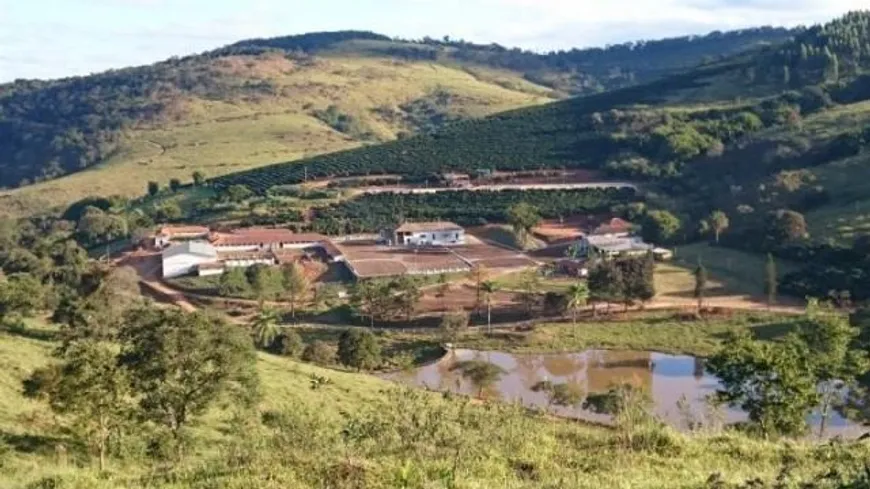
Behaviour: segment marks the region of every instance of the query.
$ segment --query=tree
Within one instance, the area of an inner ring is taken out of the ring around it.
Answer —
[[[298,358],[304,352],[305,345],[299,333],[292,329],[285,329],[279,336],[277,339],[277,351],[282,355],[293,358]]]
[[[720,240],[720,235],[730,227],[730,221],[726,213],[720,210],[717,210],[712,212],[706,221],[708,222],[710,229],[714,232],[715,242],[718,244]]]
[[[747,331],[730,335],[722,349],[707,362],[707,369],[719,378],[723,387],[716,393],[717,399],[747,412],[749,418],[763,435],[801,435],[807,430],[806,418],[819,401],[819,396],[813,362],[805,343],[792,334],[780,343],[755,341]]]
[[[482,285],[487,279],[489,273],[485,265],[478,262],[476,262],[472,267],[469,273],[470,275],[470,279],[474,282],[476,294],[475,310],[479,312],[482,302],[481,300],[482,296]]]
[[[539,293],[541,286],[540,277],[536,269],[529,269],[521,274],[519,285],[521,291],[518,298],[525,310],[527,315],[531,316],[534,309],[539,303]]]
[[[255,194],[246,185],[236,184],[230,186],[220,194],[222,199],[234,203],[241,203],[253,196]]]
[[[469,323],[469,318],[467,313],[461,309],[458,309],[445,314],[442,318],[440,326],[440,330],[445,342],[453,343],[467,328]]]
[[[261,264],[257,264],[246,269],[245,274],[248,282],[256,295],[258,301],[262,304],[268,299],[275,299],[281,293],[283,286],[283,277],[281,271],[272,266]]]
[[[641,234],[644,240],[651,243],[660,244],[670,243],[674,238],[681,227],[681,221],[673,214],[664,210],[654,210],[647,213],[646,217],[642,222],[642,227]]]
[[[487,313],[487,331],[490,335],[492,331],[491,316],[492,306],[492,302],[493,294],[498,291],[498,286],[495,282],[491,281],[484,281],[480,287],[484,297],[484,301],[486,305]]]
[[[525,202],[521,202],[509,208],[507,212],[507,221],[512,227],[517,236],[519,244],[524,247],[526,246],[532,229],[540,223],[541,217],[538,208]]]
[[[392,285],[396,292],[395,299],[398,310],[404,313],[407,321],[410,321],[419,302],[422,297],[422,293],[417,283],[413,278],[403,275],[396,279]]]
[[[282,277],[284,293],[291,309],[291,318],[295,318],[297,304],[302,296],[308,291],[310,284],[308,280],[300,266],[293,262],[282,267]]]
[[[477,389],[477,397],[482,398],[483,391],[491,386],[495,383],[504,375],[505,371],[497,365],[488,362],[476,360],[461,361],[451,367],[451,371],[459,372],[463,376],[469,379]]]
[[[336,356],[336,350],[329,344],[321,340],[317,340],[305,346],[301,359],[306,362],[324,366],[334,363]]]
[[[383,318],[391,308],[393,299],[392,294],[392,290],[388,283],[382,281],[368,280],[365,280],[356,282],[350,291],[350,304],[361,316],[370,318],[370,327],[374,328],[375,320]]]
[[[378,367],[381,363],[381,348],[375,335],[371,332],[367,330],[357,329],[347,329],[340,336],[337,355],[339,360],[343,365],[354,368],[358,370],[370,370]]]
[[[194,187],[202,187],[205,183],[206,179],[205,174],[201,171],[194,171],[192,175],[193,183]]]
[[[815,300],[811,300],[808,305],[805,320],[799,325],[797,336],[806,346],[812,362],[816,383],[819,387],[821,406],[821,420],[819,428],[819,438],[823,438],[831,409],[838,405],[845,391],[856,388],[859,376],[863,375],[870,367],[866,351],[852,348],[859,334],[859,330],[851,326],[847,317],[834,311],[828,306],[821,305]]]
[[[171,180],[170,178],[169,186],[172,192],[176,192],[180,189],[182,184],[181,183],[180,179],[176,178],[172,178]]]
[[[118,366],[116,350],[111,344],[87,340],[73,343],[63,350],[60,363],[37,370],[23,383],[25,396],[46,400],[53,411],[70,419],[74,432],[91,446],[98,453],[100,471],[105,470],[109,443],[130,423],[132,412],[130,384],[126,370]]]
[[[704,299],[706,295],[707,281],[707,271],[703,264],[699,260],[699,262],[694,272],[694,279],[695,283],[694,292],[694,296],[698,303],[698,312],[702,312]]]
[[[612,387],[605,393],[590,394],[584,402],[583,408],[598,413],[612,416],[626,447],[632,449],[636,448],[636,434],[641,426],[657,421],[652,413],[653,401],[648,391],[627,383],[623,383]]]
[[[226,297],[243,295],[250,291],[251,287],[246,276],[245,269],[236,267],[227,270],[221,275],[218,288],[220,295]]]
[[[789,210],[778,210],[768,215],[765,227],[765,238],[769,248],[774,248],[808,238],[809,236],[806,220],[803,215],[797,212]]]
[[[12,315],[30,316],[45,306],[45,286],[36,278],[29,274],[22,273],[10,276],[6,281],[0,282],[0,320]]]
[[[556,384],[548,380],[544,380],[535,384],[532,388],[532,392],[542,392],[547,394],[548,398],[548,407],[555,406],[566,408],[574,408],[582,404],[584,397],[584,392],[576,384],[564,383]]]
[[[250,337],[240,328],[201,313],[188,314],[175,310],[146,309],[132,311],[121,332],[121,347],[120,364],[130,371],[133,389],[138,393],[141,413],[145,418],[168,430],[176,444],[178,457],[183,454],[183,441],[187,426],[225,394],[240,406],[253,407],[258,399],[257,378],[255,367],[256,356]]]
[[[590,296],[590,291],[587,282],[582,281],[571,285],[566,294],[567,302],[567,308],[571,313],[572,323],[576,325],[576,315],[578,310],[586,306]]]
[[[605,301],[608,306],[608,312],[611,302],[620,302],[624,300],[625,296],[625,280],[622,267],[618,266],[616,261],[610,260],[598,262],[590,271],[588,283],[589,285],[591,298],[597,301]],[[594,308],[592,312],[596,312]]]
[[[776,264],[772,254],[768,252],[765,268],[765,273],[764,292],[767,298],[768,308],[771,308],[777,299],[778,283],[778,276]]]
[[[450,289],[450,283],[446,274],[443,273],[438,275],[438,281],[437,296],[441,299],[441,303],[443,309],[446,302],[446,297]]]
[[[147,185],[147,192],[149,196],[155,196],[159,193],[160,187],[158,182],[154,181],[149,181]]]
[[[251,332],[256,346],[263,350],[272,351],[276,341],[280,334],[278,326],[279,317],[277,312],[273,309],[262,307],[253,319],[251,323]]]

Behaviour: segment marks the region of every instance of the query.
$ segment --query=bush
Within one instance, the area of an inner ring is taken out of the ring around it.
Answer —
[[[295,330],[289,329],[283,332],[279,337],[277,341],[277,346],[278,352],[282,355],[294,358],[298,358],[303,353],[305,346],[301,337]]]
[[[301,359],[306,362],[321,365],[330,365],[334,363],[336,358],[336,348],[324,341],[317,340],[312,343],[307,345],[303,350]]]

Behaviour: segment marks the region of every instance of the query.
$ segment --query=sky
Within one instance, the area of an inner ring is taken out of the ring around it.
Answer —
[[[867,0],[0,0],[0,82],[23,78],[57,78],[155,62],[176,55],[180,56],[205,51],[243,39],[345,29],[367,30],[407,38],[450,36],[481,43],[496,43],[541,51],[675,36],[764,25],[793,26],[824,22],[852,10],[869,8]]]

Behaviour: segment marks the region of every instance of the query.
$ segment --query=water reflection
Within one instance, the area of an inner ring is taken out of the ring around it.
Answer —
[[[745,414],[738,410],[723,407],[721,413],[712,413],[704,399],[719,387],[719,380],[705,372],[703,359],[687,356],[676,356],[650,352],[594,350],[579,353],[543,355],[455,350],[439,362],[408,373],[390,375],[394,380],[435,390],[450,391],[476,397],[480,389],[452,367],[463,361],[482,361],[494,364],[505,371],[497,380],[483,389],[484,397],[512,402],[519,401],[528,406],[547,408],[550,403],[548,393],[532,389],[541,382],[547,381],[557,384],[568,383],[581,392],[592,393],[605,392],[612,386],[627,383],[646,389],[653,398],[657,415],[674,426],[685,428],[688,421],[687,410],[696,418],[715,418],[728,424],[746,420]],[[835,413],[829,420],[829,435],[853,435],[861,432],[860,428]],[[554,413],[600,422],[609,422],[609,417],[589,412],[578,407],[548,407]],[[813,426],[818,425],[819,415],[813,415],[809,420]],[[685,398],[684,408],[678,408],[678,400]]]

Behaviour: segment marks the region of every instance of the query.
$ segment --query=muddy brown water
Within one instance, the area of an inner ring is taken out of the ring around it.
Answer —
[[[594,413],[579,406],[570,408],[549,406],[547,394],[532,390],[536,383],[547,380],[555,384],[570,383],[585,393],[606,392],[611,386],[626,383],[645,388],[652,396],[655,412],[661,419],[680,429],[686,429],[691,421],[699,421],[709,426],[734,423],[746,420],[746,414],[738,409],[726,407],[712,409],[705,399],[720,387],[719,380],[705,371],[703,359],[690,356],[671,355],[653,352],[630,351],[591,350],[578,353],[552,354],[513,354],[501,352],[489,352],[459,349],[452,351],[439,361],[409,372],[389,374],[387,378],[404,384],[473,396],[477,396],[479,388],[452,368],[459,362],[471,360],[486,361],[502,368],[505,372],[498,381],[484,391],[485,397],[546,409],[555,414],[601,423],[611,423],[609,416]],[[855,437],[867,430],[835,413],[828,419],[827,436]],[[818,413],[813,413],[808,420],[815,434],[821,418]],[[682,397],[687,407],[679,408],[677,403]]]

